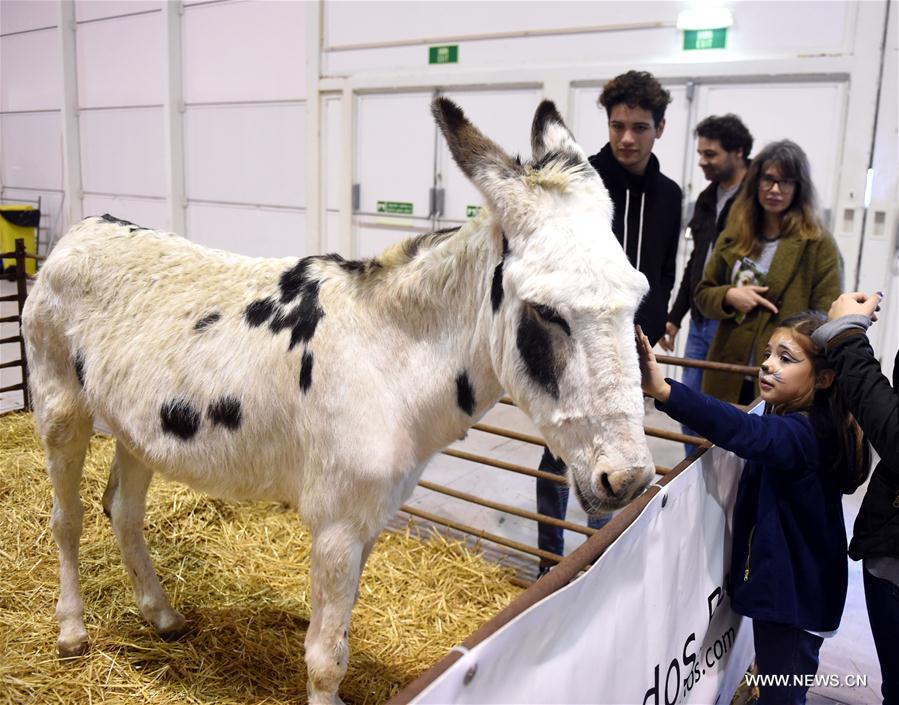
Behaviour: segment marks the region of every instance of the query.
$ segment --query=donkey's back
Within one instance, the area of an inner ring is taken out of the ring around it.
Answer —
[[[254,326],[247,313],[253,302],[269,301],[274,316],[280,275],[297,260],[255,259],[200,247],[182,238],[106,217],[85,219],[62,238],[44,266],[26,306],[23,325],[30,358],[37,424],[45,443],[66,445],[65,436],[99,416],[134,456],[150,468],[220,496],[296,501],[299,479],[281,469],[302,467],[303,396],[299,381],[303,349],[288,350],[288,329],[279,337],[270,324]]]

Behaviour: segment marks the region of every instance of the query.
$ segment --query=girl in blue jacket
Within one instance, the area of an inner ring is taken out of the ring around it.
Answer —
[[[759,705],[778,703],[806,703],[805,677],[817,673],[819,647],[839,626],[847,590],[847,545],[841,501],[843,493],[851,493],[866,479],[870,466],[870,454],[860,428],[845,407],[834,383],[835,373],[810,335],[827,320],[821,313],[808,312],[786,319],[774,330],[765,348],[758,380],[766,414],[753,415],[663,377],[647,338],[637,329],[644,392],[655,399],[657,407],[716,444],[746,459],[734,508],[732,556],[728,584],[732,610],[752,619],[757,666],[761,676],[781,676],[780,685],[761,685]]]

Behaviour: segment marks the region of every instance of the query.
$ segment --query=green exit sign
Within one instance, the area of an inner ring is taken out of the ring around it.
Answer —
[[[458,63],[458,45],[445,45],[443,46],[435,46],[429,47],[429,64],[439,64]]]
[[[409,215],[413,214],[413,204],[408,202],[377,201],[376,208],[376,213],[399,214]]]
[[[685,30],[683,48],[685,50],[696,50],[717,49],[726,48],[727,28],[720,28],[718,29],[692,30]]]
[[[481,206],[473,205],[468,205],[466,208],[466,217],[471,218],[476,217],[479,213],[481,209]]]

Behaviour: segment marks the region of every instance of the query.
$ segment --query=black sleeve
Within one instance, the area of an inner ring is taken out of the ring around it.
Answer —
[[[899,397],[882,372],[867,338],[864,334],[859,334],[843,337],[827,348],[827,358],[837,372],[838,389],[870,442],[887,467],[893,468],[899,474]]]
[[[661,281],[666,307],[676,276],[676,261],[682,221],[682,191],[677,185],[672,183],[672,216],[671,220],[673,229],[668,240],[666,253],[661,272]]]
[[[694,246],[684,270],[680,286],[677,295],[668,315],[668,321],[679,327],[680,327],[684,317],[690,310],[692,298],[691,283],[691,272],[698,248]]]

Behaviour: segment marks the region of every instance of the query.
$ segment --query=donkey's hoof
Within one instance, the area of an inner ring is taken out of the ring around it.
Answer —
[[[189,628],[186,620],[183,615],[173,610],[171,613],[166,615],[158,620],[155,625],[157,633],[164,641],[174,641],[179,639],[189,632]]]
[[[58,651],[58,655],[60,659],[65,659],[77,657],[84,655],[89,650],[89,642],[86,636],[82,639],[70,640],[65,641],[61,639],[57,641]]]

